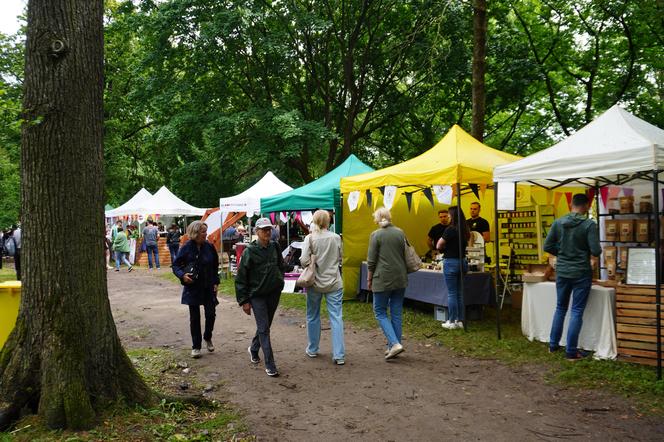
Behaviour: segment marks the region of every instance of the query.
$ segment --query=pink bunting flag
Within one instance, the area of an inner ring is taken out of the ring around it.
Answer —
[[[271,222],[274,226],[275,223],[275,213],[273,212],[269,214]]]
[[[600,187],[600,195],[602,204],[606,209],[608,199],[609,187],[607,186],[602,186],[604,187]]]

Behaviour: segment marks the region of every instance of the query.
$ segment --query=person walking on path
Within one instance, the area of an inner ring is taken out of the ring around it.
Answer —
[[[571,297],[572,301],[571,312],[566,341],[566,359],[572,361],[584,358],[588,354],[578,350],[578,339],[583,321],[583,314],[586,306],[592,283],[592,270],[597,264],[597,258],[601,253],[596,222],[588,217],[590,202],[586,194],[575,194],[572,199],[572,211],[567,215],[554,221],[545,241],[544,250],[548,253],[557,257],[556,276],[557,303],[550,334],[549,352],[556,352],[560,347],[560,341],[562,336],[564,323]]]
[[[152,270],[153,266],[153,255],[154,257],[154,264],[156,269],[160,269],[159,255],[158,246],[158,237],[159,233],[155,222],[151,221],[148,221],[148,225],[144,228],[143,233],[143,241],[145,242],[148,261],[149,270]]]
[[[262,347],[265,363],[265,370],[268,376],[275,377],[279,375],[274,358],[270,334],[271,325],[280,300],[280,295],[284,285],[284,277],[285,265],[277,243],[270,240],[273,226],[268,218],[260,218],[256,224],[256,230],[257,240],[251,242],[242,254],[239,268],[235,281],[235,288],[237,301],[247,315],[251,315],[252,309],[257,329],[248,350],[252,364],[260,363],[259,351]]]
[[[115,271],[119,273],[120,269],[121,261],[127,265],[129,273],[133,270],[133,267],[129,261],[128,257],[130,250],[129,243],[126,235],[122,227],[118,227],[116,235],[112,245],[115,255],[115,263],[116,261]]]
[[[406,236],[402,230],[392,225],[390,211],[382,206],[373,215],[375,223],[379,225],[379,229],[375,230],[370,237],[367,262],[368,266],[368,289],[373,292],[373,306],[375,316],[388,342],[388,348],[385,355],[386,360],[392,359],[405,350],[402,344],[402,316],[404,295],[408,282],[405,255]],[[389,317],[387,311],[389,305],[390,312]]]
[[[183,286],[181,303],[189,306],[190,330],[192,341],[192,347],[191,356],[196,359],[201,357],[202,340],[204,340],[208,351],[213,352],[215,348],[212,342],[212,337],[216,316],[216,307],[219,303],[217,297],[218,286],[220,281],[218,272],[219,262],[218,255],[214,246],[207,241],[207,224],[200,221],[194,221],[188,227],[187,233],[190,239],[181,248],[172,266],[172,271],[180,280]],[[204,307],[205,322],[203,334],[201,336],[201,325],[200,306]]]
[[[21,259],[22,237],[22,231],[20,226],[16,226],[14,230],[12,235],[15,246],[14,263],[15,263],[16,279],[20,281],[21,279]]]
[[[443,269],[443,274],[448,290],[448,307],[449,313],[447,321],[441,324],[444,329],[462,329],[465,310],[465,305],[463,299],[463,294],[460,289],[461,285],[461,279],[468,270],[468,266],[465,255],[468,241],[470,237],[470,231],[468,226],[462,209],[457,206],[453,206],[449,208],[451,222],[449,226],[438,241],[437,245],[437,249],[444,252]],[[459,245],[459,227],[461,230],[461,236],[462,240],[461,247]]]
[[[178,253],[180,246],[180,239],[181,237],[179,227],[173,223],[168,230],[166,238],[167,243],[170,254],[171,259],[171,263],[174,263]]]
[[[314,286],[307,288],[306,301],[306,311],[308,344],[305,351],[307,356],[313,358],[318,356],[321,331],[320,311],[322,298],[325,296],[332,336],[333,362],[337,365],[344,365],[345,361],[344,330],[342,315],[343,286],[339,268],[342,261],[342,245],[340,236],[328,230],[330,225],[330,213],[324,210],[319,210],[314,213],[311,228],[311,233],[305,237],[300,261],[303,266],[310,265],[312,255],[316,256],[316,264]]]

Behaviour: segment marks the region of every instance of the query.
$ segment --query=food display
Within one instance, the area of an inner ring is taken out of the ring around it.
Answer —
[[[545,263],[545,255],[543,251],[543,243],[554,220],[554,213],[553,206],[547,205],[540,205],[520,208],[516,211],[511,212],[499,213],[498,222],[500,234],[500,245],[509,245],[509,253],[507,257],[505,251],[501,246],[501,272],[505,275],[508,282],[513,283],[523,282],[523,275],[529,271],[529,265]]]

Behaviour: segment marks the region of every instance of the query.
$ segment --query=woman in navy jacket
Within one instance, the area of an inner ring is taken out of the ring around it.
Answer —
[[[190,318],[190,330],[192,338],[192,358],[201,358],[201,349],[202,339],[205,340],[207,350],[211,352],[215,350],[211,339],[216,315],[217,291],[219,280],[218,270],[219,260],[217,252],[213,245],[206,241],[207,231],[207,225],[200,221],[195,221],[188,226],[187,233],[190,238],[179,251],[172,267],[173,272],[180,280],[183,286],[181,303],[189,306]],[[204,308],[205,318],[204,332],[201,337],[201,325],[200,308],[201,304]]]

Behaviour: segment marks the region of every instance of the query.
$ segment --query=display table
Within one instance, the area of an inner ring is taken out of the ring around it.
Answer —
[[[593,285],[591,290],[583,317],[583,325],[579,336],[578,347],[595,352],[594,357],[598,359],[615,359],[617,355],[617,345],[615,327],[615,316],[614,311],[615,289]],[[550,332],[557,301],[555,282],[540,282],[538,283],[524,283],[521,321],[523,334],[530,340],[537,340],[543,342],[549,342]],[[565,346],[570,313],[568,309],[560,345]]]
[[[441,306],[448,307],[448,290],[441,270],[432,270],[422,269],[408,275],[408,284],[405,294],[406,298]],[[464,303],[466,306],[473,305],[495,305],[494,287],[491,274],[486,272],[475,272],[471,273],[467,273],[464,278]],[[363,262],[361,266],[360,275],[360,290],[367,290],[367,263]]]

